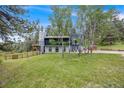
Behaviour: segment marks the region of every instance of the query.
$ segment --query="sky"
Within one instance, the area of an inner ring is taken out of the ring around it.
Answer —
[[[51,16],[52,14],[51,6],[45,5],[34,5],[32,6],[26,6],[25,8],[27,12],[25,15],[25,18],[31,21],[35,20],[39,20],[41,25],[43,25],[45,27],[50,24],[49,18],[50,14]],[[72,13],[72,20],[75,24],[76,18],[77,18],[75,13]]]
[[[30,21],[34,21],[38,20],[43,27],[44,25],[44,28],[48,26],[50,24],[49,17],[52,13],[51,6],[47,5],[32,5],[30,6],[24,6],[24,8],[27,12],[24,14],[24,18],[29,20]],[[120,11],[119,17],[120,19],[124,18],[124,6],[120,5],[106,5],[108,6],[104,6],[104,11],[110,10],[109,9],[114,7],[115,8]],[[75,12],[72,12],[72,17],[71,17],[74,24],[75,27],[77,16]],[[18,38],[17,35],[16,37]],[[1,39],[0,41],[1,43]]]
[[[25,13],[25,18],[29,20],[30,21],[32,21],[39,20],[40,24],[44,26],[45,27],[50,24],[49,17],[52,13],[51,6],[45,5],[33,5],[31,6],[26,6],[24,7],[27,11],[26,15]],[[106,5],[108,6],[104,6],[104,10],[107,11],[109,9],[114,7],[115,8],[120,11],[119,17],[120,19],[124,18],[124,6],[120,5]],[[74,24],[75,22],[74,26],[76,23],[76,17],[77,19],[76,14],[74,11],[72,14],[72,20]]]

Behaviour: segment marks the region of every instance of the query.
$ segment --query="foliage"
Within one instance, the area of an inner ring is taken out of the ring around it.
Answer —
[[[34,21],[33,22],[29,22],[25,23],[28,24],[26,28],[28,29],[25,31],[23,31],[22,35],[24,39],[24,41],[23,42],[19,41],[16,43],[14,43],[15,50],[16,52],[31,51],[32,49],[32,44],[38,44],[39,42],[39,32],[43,30],[43,28],[39,23],[39,21],[35,21],[37,22]]]
[[[4,41],[8,40],[10,35],[12,35],[18,31],[20,31],[22,28],[23,22],[22,18],[19,17],[19,16],[24,14],[25,12],[25,10],[21,7],[23,6],[19,6],[13,5],[14,6],[9,5],[11,6],[5,5],[3,6],[2,4],[0,7],[0,39],[1,37]]]
[[[50,39],[49,41],[49,45],[57,45],[57,43],[58,41],[53,40],[55,39]]]
[[[72,29],[72,21],[71,16],[72,10],[70,6],[54,6],[51,8],[53,12],[49,19],[51,23],[53,30],[51,31],[54,31],[54,35],[60,36],[69,35],[70,35],[71,31],[70,33],[70,29]],[[63,48],[63,41],[61,38],[60,43],[62,46]],[[62,51],[62,57],[64,57],[64,51]]]
[[[5,43],[0,43],[0,50],[8,52],[6,51],[11,51],[15,48],[12,46],[14,42],[10,41],[6,41]]]
[[[81,42],[85,43],[85,39],[88,39],[88,42],[90,42],[90,44],[96,43],[97,44],[107,44],[107,41],[109,45],[110,44],[109,41],[108,35],[112,35],[113,40],[111,44],[113,44],[117,41],[115,40],[121,40],[118,38],[121,38],[122,40],[123,35],[122,37],[123,33],[122,35],[123,30],[122,21],[118,19],[118,16],[119,12],[115,9],[111,9],[105,12],[104,11],[103,6],[79,6],[78,10],[78,14],[76,15],[78,15],[77,26],[83,36],[82,37],[83,40]],[[121,28],[121,34],[119,31]]]
[[[52,24],[48,25],[46,29],[47,35],[52,35],[50,36],[59,35],[57,36],[67,35],[72,36],[70,35],[79,33],[82,36],[78,38],[78,42],[85,47],[92,45],[90,44],[107,45],[114,44],[117,42],[124,42],[124,19],[119,19],[119,11],[115,8],[109,9],[106,11],[104,11],[104,6],[92,5],[93,6],[85,5],[87,6],[80,5],[82,6],[51,6],[52,13],[49,18],[50,23]],[[4,42],[5,43],[0,43],[0,50],[9,51],[15,51],[19,52],[26,51],[30,51],[31,49],[32,44],[37,44],[39,41],[39,31],[43,31],[43,27],[40,25],[39,21],[35,21],[29,22],[29,20],[23,20],[23,15],[27,12],[24,10],[24,6],[10,6],[6,5],[4,6],[0,6],[0,37]],[[24,43],[20,40],[16,42],[11,40],[10,36],[15,36],[17,35],[24,39]],[[73,22],[72,16],[73,14],[77,14],[76,16],[76,20],[77,22],[75,27]],[[61,40],[60,41],[61,45],[66,43]],[[109,35],[111,34],[112,38],[110,41]]]
[[[106,37],[102,39],[100,45],[111,45],[115,44],[115,43],[117,39],[117,38],[113,36],[115,35],[109,35],[111,36],[107,35],[106,36]]]
[[[124,44],[122,43],[116,43],[112,45],[103,45],[105,46],[101,45],[103,46],[99,45],[98,48],[99,49],[104,49],[117,50],[124,50]]]
[[[119,20],[121,19],[118,18],[116,18],[113,20],[114,26],[115,26],[117,31],[118,31],[118,36],[117,34],[118,38],[118,41],[122,41],[123,43],[124,39],[124,19]]]
[[[51,8],[53,12],[51,16],[50,15],[49,19],[51,23],[52,29],[54,30],[52,30],[55,36],[56,35],[69,35],[70,31],[70,30],[72,27],[71,12],[71,10],[72,12],[71,7],[67,6],[52,6]]]
[[[69,45],[69,42],[64,42],[63,40],[63,45],[66,45],[64,46]]]

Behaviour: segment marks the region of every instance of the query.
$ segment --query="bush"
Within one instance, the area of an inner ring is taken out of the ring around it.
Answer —
[[[114,45],[116,42],[118,38],[114,35],[110,34],[107,35],[103,38],[101,40],[100,45]]]
[[[69,45],[69,42],[63,42],[63,45]]]
[[[57,41],[54,40],[54,39],[50,39],[52,40],[49,40],[49,44],[52,45],[57,45]]]

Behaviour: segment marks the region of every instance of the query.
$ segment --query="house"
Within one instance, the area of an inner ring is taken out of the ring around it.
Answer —
[[[52,52],[60,52],[61,54],[62,51],[67,52],[69,52],[69,36],[46,36],[44,39],[44,51],[45,53]]]
[[[41,53],[53,53],[57,52],[60,53],[64,51],[65,52],[78,51],[78,48],[79,44],[75,41],[73,42],[72,38],[69,37],[71,36],[47,36],[46,32],[45,31],[41,31],[39,35],[39,44]]]

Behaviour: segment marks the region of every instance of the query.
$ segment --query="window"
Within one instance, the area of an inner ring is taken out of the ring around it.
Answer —
[[[66,47],[64,47],[64,53],[66,51]]]
[[[52,47],[49,47],[49,52],[52,52]]]
[[[59,52],[59,48],[57,46],[56,48],[56,52]]]

